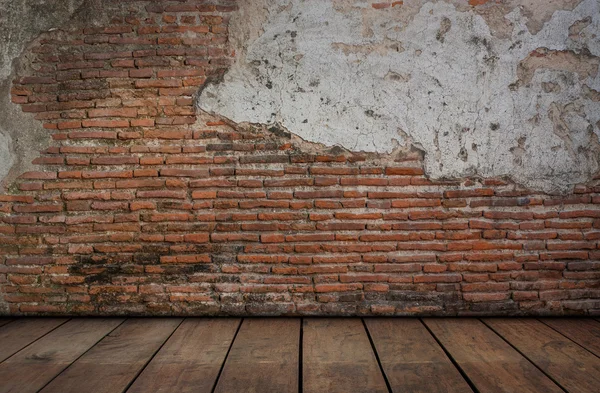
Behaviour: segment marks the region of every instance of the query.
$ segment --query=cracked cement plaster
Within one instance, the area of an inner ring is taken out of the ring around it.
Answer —
[[[411,145],[425,152],[425,172],[434,179],[472,176],[493,177],[504,176],[529,188],[550,193],[566,193],[575,185],[590,180],[599,168],[600,103],[597,98],[600,87],[598,64],[600,53],[600,0],[552,1],[552,13],[535,13],[536,0],[511,1],[512,6],[487,4],[481,9],[450,2],[407,2],[383,9],[374,9],[370,1],[350,0],[309,1],[301,0],[254,0],[241,2],[239,13],[231,20],[230,37],[236,52],[236,61],[221,80],[205,87],[198,100],[199,109],[223,116],[237,123],[279,124],[307,141],[340,146],[353,151],[388,153],[399,146]]]
[[[20,59],[28,44],[41,33],[50,29],[62,27],[77,12],[85,0],[0,0],[0,66],[0,192],[6,189],[18,175],[33,168],[31,162],[49,142],[49,135],[47,131],[43,130],[41,122],[35,120],[33,115],[22,112],[20,107],[12,103],[10,93],[12,81],[17,69],[21,68],[28,59]]]
[[[10,92],[13,79],[24,71],[31,75],[35,74],[28,51],[28,46],[43,33],[52,30],[68,30],[76,27],[102,24],[112,15],[117,14],[126,15],[129,5],[126,3],[110,2],[103,0],[0,0],[0,74],[0,192],[9,190],[14,179],[22,173],[37,168],[31,162],[45,148],[49,145],[50,137],[48,131],[43,129],[41,122],[36,120],[32,114],[23,112],[20,106],[12,103]]]

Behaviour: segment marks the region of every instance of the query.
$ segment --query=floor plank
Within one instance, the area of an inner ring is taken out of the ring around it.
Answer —
[[[0,317],[0,327],[5,325],[13,321],[13,319],[9,318]]]
[[[76,319],[69,321],[9,358],[0,364],[0,393],[23,393],[36,392],[44,386],[90,348],[119,325],[123,319]]]
[[[600,357],[600,322],[587,318],[579,318],[575,319],[571,318],[545,318],[541,320],[543,322],[585,348],[589,351]]]
[[[476,319],[440,318],[426,318],[424,322],[450,354],[474,385],[480,392],[493,393],[499,392],[542,393],[550,392],[562,393],[561,389],[531,363],[480,321]]]
[[[244,320],[226,361],[215,391],[217,393],[243,392],[250,393],[275,393],[298,392],[299,364],[300,319],[278,319],[262,318]]]
[[[114,393],[123,392],[163,344],[181,323],[182,319],[174,318],[165,319],[159,318],[134,318],[126,321],[103,339],[50,383],[47,387],[43,389],[41,393],[77,393],[85,391],[87,393]]]
[[[597,393],[600,388],[600,359],[562,335],[539,321],[533,319],[509,318],[493,319],[489,318],[483,321],[492,328],[566,389],[571,392],[592,392]]]
[[[69,319],[63,318],[28,318],[26,319],[20,319],[15,321],[11,324],[5,326],[0,329],[0,363],[23,348],[51,331],[67,321]]]
[[[453,393],[473,392],[470,387],[433,337],[419,319],[366,318],[365,320],[376,350],[391,387],[394,393]]]
[[[361,320],[356,318],[352,319],[343,318],[337,319],[330,318],[324,319],[310,318],[304,320],[303,331],[303,391],[307,393],[368,392],[372,393],[379,392],[383,393],[388,391],[385,381],[378,364],[367,334]]]
[[[163,393],[171,392],[176,393],[211,392],[241,320],[237,319],[207,319],[187,318],[144,370],[127,392],[132,393],[144,393],[148,392]]]

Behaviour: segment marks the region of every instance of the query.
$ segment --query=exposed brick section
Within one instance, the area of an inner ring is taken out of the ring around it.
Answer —
[[[223,72],[233,59],[227,44],[227,24],[235,2],[223,0],[217,2],[191,1],[130,1],[132,13],[115,17],[110,25],[42,35],[30,48],[34,72],[15,79],[12,100],[41,121],[48,131],[50,147],[35,161],[40,169],[20,175],[10,195],[0,195],[0,288],[12,314],[143,314],[147,315],[272,314],[438,314],[599,314],[600,306],[600,182],[578,186],[570,196],[556,197],[532,193],[498,179],[439,182],[425,178],[420,155],[411,152],[394,158],[349,153],[315,147],[308,150],[283,133],[259,129],[241,130],[214,118],[197,117],[192,98],[207,80]],[[391,6],[387,3],[375,3],[377,9]]]

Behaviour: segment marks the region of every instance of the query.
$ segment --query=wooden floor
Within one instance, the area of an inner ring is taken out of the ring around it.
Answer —
[[[0,318],[0,392],[88,393],[101,392],[228,392],[284,393],[289,392],[357,393],[364,392],[600,392],[600,321],[593,319],[463,319],[255,318],[239,319],[123,318],[67,319],[60,318],[14,319]]]

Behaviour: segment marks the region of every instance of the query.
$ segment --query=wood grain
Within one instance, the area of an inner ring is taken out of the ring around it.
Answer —
[[[585,318],[579,318],[575,319],[571,318],[545,318],[541,321],[548,325],[561,333],[570,339],[579,344],[591,352],[600,357],[600,322],[593,319]]]
[[[462,319],[454,318],[434,319],[426,318],[424,322],[450,354],[474,385],[480,392],[493,393],[499,392],[506,393],[559,393],[564,392],[538,369],[501,338],[477,319]]]
[[[174,393],[211,392],[241,320],[237,319],[201,319],[194,318],[185,320],[132,385],[127,393],[144,393],[148,392],[163,393],[170,392]]]
[[[0,364],[0,393],[22,393],[37,392],[85,352],[119,325],[124,320],[120,319],[75,319],[69,321],[9,358]]]
[[[483,321],[492,328],[526,356],[534,363],[567,390],[571,392],[582,392],[597,393],[600,388],[600,358],[585,350],[570,340],[539,321],[531,319],[512,318],[502,318],[500,319],[487,319]]]
[[[404,318],[366,318],[365,320],[376,350],[393,392],[416,393],[455,393],[472,392],[468,384],[420,320]]]
[[[67,321],[69,319],[63,318],[30,318],[17,320],[12,323],[0,328],[0,363],[23,348],[51,331]]]
[[[262,318],[260,319],[245,319],[230,352],[215,390],[216,393],[231,393],[235,392],[256,393],[298,393],[300,319],[282,319]]]
[[[600,323],[592,318],[489,319],[455,318],[418,320],[377,318],[364,320],[368,330],[358,318],[259,319],[223,319],[176,319],[118,319],[17,318],[0,328],[0,369],[0,393],[15,392],[70,393],[210,392],[216,383],[215,393],[260,392],[297,393],[300,382],[304,393],[370,392],[387,392],[388,388],[377,360],[378,355],[392,393],[439,392],[471,392],[470,386],[462,376],[461,370],[478,392],[560,393],[564,390],[571,392],[599,392],[600,375]],[[299,342],[303,326],[303,343]]]
[[[322,319],[310,318],[304,320],[303,331],[303,389],[305,393],[329,393],[344,392],[365,393],[388,392],[387,387],[365,329],[360,319]]]
[[[43,393],[77,393],[81,392],[92,393],[112,393],[123,392],[161,346],[179,325],[182,320],[174,318],[164,319],[157,318],[139,319],[129,319],[103,339],[50,383],[47,387],[42,390]]]

